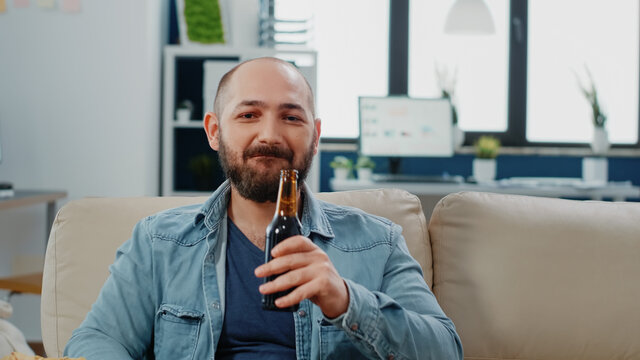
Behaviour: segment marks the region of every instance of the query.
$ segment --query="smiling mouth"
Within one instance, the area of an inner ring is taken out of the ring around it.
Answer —
[[[285,161],[289,161],[288,160],[282,157],[270,155],[255,155],[257,156],[252,156],[251,159],[262,160],[273,160],[277,159]]]

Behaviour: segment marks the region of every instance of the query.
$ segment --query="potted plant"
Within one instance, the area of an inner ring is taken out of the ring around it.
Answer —
[[[473,177],[478,182],[489,182],[494,180],[496,176],[497,165],[496,162],[496,158],[499,152],[500,142],[496,137],[484,135],[480,137],[475,143],[476,157],[473,161]]]
[[[357,176],[359,180],[365,180],[363,181],[371,180],[372,174],[374,169],[376,165],[369,157],[365,156],[360,156],[357,160],[355,167],[357,172]]]
[[[604,155],[610,147],[607,130],[605,129],[605,125],[607,118],[601,107],[598,97],[598,95],[592,75],[588,67],[584,66],[589,79],[589,83],[586,87],[577,76],[578,80],[578,84],[584,96],[591,106],[592,114],[592,122],[594,127],[594,131],[591,146],[594,153],[598,155]]]
[[[335,156],[333,160],[329,165],[334,169],[334,179],[344,180],[348,178],[350,174],[353,167],[353,161],[344,156]]]
[[[191,115],[193,108],[193,104],[191,101],[187,100],[182,100],[178,105],[176,111],[176,117],[178,122],[181,123],[188,123],[191,119]]]
[[[216,160],[214,158],[212,154],[200,154],[190,159],[188,163],[188,167],[193,177],[196,189],[199,191],[211,191],[214,186],[213,180],[214,176],[214,168]]]
[[[449,101],[451,105],[452,119],[452,132],[454,148],[457,149],[461,148],[464,142],[465,135],[463,130],[458,126],[458,115],[455,96],[455,89],[457,78],[457,69],[450,75],[446,68],[440,67],[436,64],[436,77],[438,85],[441,91],[441,96]]]

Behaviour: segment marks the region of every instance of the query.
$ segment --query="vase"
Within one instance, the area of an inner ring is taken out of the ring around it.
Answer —
[[[496,159],[491,159],[475,158],[473,161],[473,176],[475,180],[479,183],[486,182],[491,182],[495,179],[496,175],[497,169]]]
[[[604,157],[585,157],[582,161],[582,177],[583,181],[588,183],[600,185],[606,185],[608,181],[608,159]]]
[[[459,150],[462,146],[464,142],[465,138],[465,134],[463,130],[460,128],[458,124],[454,124],[453,127],[452,131],[454,150]]]
[[[337,180],[345,180],[348,178],[350,171],[350,169],[346,168],[334,168],[334,178]]]
[[[372,175],[372,169],[370,168],[358,168],[357,170],[357,174],[358,180],[363,181],[371,181]]]
[[[187,109],[177,109],[176,112],[176,119],[178,123],[180,123],[185,124],[190,122],[191,118],[191,110]]]
[[[608,134],[607,130],[603,127],[594,127],[593,138],[591,143],[591,147],[594,154],[599,155],[605,155],[610,148],[610,144],[608,138]]]

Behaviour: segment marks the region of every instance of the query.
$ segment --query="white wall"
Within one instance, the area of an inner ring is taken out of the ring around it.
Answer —
[[[0,180],[13,182],[16,189],[59,189],[68,191],[68,200],[89,196],[130,196],[157,195],[158,189],[160,134],[160,87],[161,47],[166,36],[167,6],[155,0],[138,1],[111,0],[107,1],[83,1],[81,13],[65,13],[60,9],[42,10],[32,1],[29,8],[17,9],[9,1],[7,12],[0,15],[0,133],[3,149],[3,161],[0,165]],[[40,254],[44,253],[45,225],[44,205],[0,212],[0,276],[10,275],[12,257],[22,254]],[[17,311],[10,320],[23,330],[28,339],[40,339],[39,297],[26,295],[13,298],[12,303]]]
[[[0,181],[11,181],[17,189],[65,189],[69,195],[59,206],[70,200],[90,196],[153,196],[159,193],[161,51],[167,37],[168,1],[147,0],[141,1],[118,0],[100,1],[85,0],[80,14],[64,13],[61,9],[41,10],[33,0],[27,9],[15,9],[12,2],[7,2],[7,12],[0,15],[0,138],[2,142],[3,160],[0,164]],[[12,274],[12,262],[17,256],[43,254],[46,235],[44,204],[20,209],[0,211],[0,277]],[[230,43],[235,46],[256,46],[258,29],[258,0],[222,0],[223,10],[229,15]],[[40,340],[39,296],[20,295],[13,298],[14,314],[10,320],[23,331],[29,340]],[[0,298],[7,293],[0,291]]]

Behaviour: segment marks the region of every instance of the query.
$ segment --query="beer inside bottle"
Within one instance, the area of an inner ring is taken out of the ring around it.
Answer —
[[[297,201],[297,186],[298,174],[296,170],[281,170],[280,177],[279,191],[275,214],[273,219],[266,229],[265,263],[269,262],[272,258],[271,251],[278,243],[292,236],[302,234],[302,227],[297,215],[298,206]],[[285,308],[278,308],[275,304],[275,300],[291,292],[293,288],[285,291],[264,295],[262,295],[262,307],[264,310],[287,311],[298,311],[298,304]],[[274,280],[278,275],[273,275],[265,278],[264,283]]]

